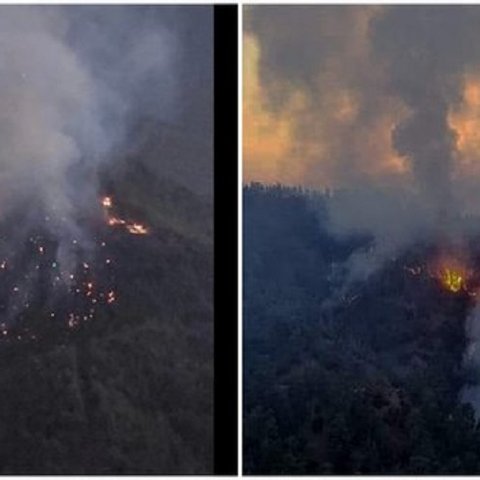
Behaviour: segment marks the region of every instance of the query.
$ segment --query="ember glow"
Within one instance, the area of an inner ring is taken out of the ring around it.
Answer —
[[[112,213],[113,205],[113,198],[110,196],[104,196],[101,200],[107,224],[111,226],[120,226],[124,227],[126,231],[134,235],[145,235],[149,233],[149,229],[144,225],[137,222],[131,222],[117,216]]]
[[[112,206],[112,202],[111,197],[106,196],[102,198],[102,205],[106,208],[111,208]]]
[[[24,244],[19,246],[18,251],[0,260],[0,278],[3,288],[0,292],[0,315],[2,319],[0,326],[0,339],[1,343],[34,342],[40,341],[45,337],[41,332],[44,326],[60,335],[62,331],[66,332],[77,330],[98,316],[108,315],[118,298],[115,276],[115,261],[100,230],[93,235],[99,247],[94,254],[83,249],[75,238],[71,242],[75,247],[74,253],[78,262],[67,267],[57,261],[58,240],[44,233],[31,234]],[[45,296],[51,299],[45,304]]]
[[[148,233],[148,229],[144,226],[140,224],[136,223],[132,223],[134,224],[128,224],[126,228],[131,233],[137,235],[144,235]]]
[[[116,217],[110,216],[108,219],[108,223],[110,226],[119,225],[125,225],[126,223],[126,221],[122,219]]]

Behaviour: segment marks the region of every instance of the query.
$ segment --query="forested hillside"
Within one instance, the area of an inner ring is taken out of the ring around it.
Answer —
[[[11,283],[37,263],[42,276],[28,286],[28,292],[39,292],[11,322],[0,342],[0,472],[4,474],[129,474],[208,473],[213,470],[213,271],[212,198],[207,189],[201,194],[175,181],[167,168],[160,171],[161,158],[150,151],[148,159],[134,151],[100,174],[102,192],[112,199],[116,215],[137,220],[149,230],[146,235],[132,235],[120,225],[103,224],[102,216],[81,219],[95,243],[91,259],[82,264],[91,276],[86,298],[78,296],[83,283],[63,295],[46,290],[54,272],[56,251],[55,238],[32,251],[28,244],[16,246],[17,257],[2,270],[1,310],[4,315],[4,301],[12,303]],[[15,224],[7,221],[0,225],[2,241],[14,232]],[[45,237],[41,223],[37,229],[37,240]],[[165,130],[165,126],[151,125],[149,138],[155,134],[154,127]],[[101,292],[101,285],[109,285],[108,298]],[[14,288],[20,294],[27,288]]]
[[[444,290],[434,278],[410,273],[409,268],[428,258],[435,245],[414,245],[387,261],[364,282],[356,282],[343,289],[348,255],[369,247],[370,239],[365,237],[332,237],[326,228],[328,195],[278,186],[268,187],[255,183],[244,188],[244,417],[245,471],[249,473],[334,474],[471,474],[480,472],[480,434],[472,407],[459,401],[460,390],[467,380],[462,361],[465,345],[465,320],[472,303],[467,293],[454,294]]]

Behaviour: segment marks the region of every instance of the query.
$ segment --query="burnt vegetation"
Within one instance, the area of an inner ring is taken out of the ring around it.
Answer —
[[[246,473],[267,474],[471,474],[480,472],[480,431],[472,406],[459,401],[461,388],[468,380],[462,361],[466,343],[465,320],[474,302],[465,291],[454,293],[444,289],[438,280],[404,267],[426,263],[436,245],[415,245],[389,259],[364,282],[353,283],[346,291],[340,288],[344,279],[343,266],[351,253],[370,248],[369,237],[333,238],[326,229],[328,195],[284,187],[253,184],[244,188],[244,466]],[[478,257],[472,260],[479,267]]]

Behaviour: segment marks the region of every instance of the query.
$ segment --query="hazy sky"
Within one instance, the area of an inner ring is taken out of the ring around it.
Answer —
[[[480,6],[377,6],[258,6],[246,8],[244,24],[244,180],[306,185],[312,187],[357,185],[370,182],[417,190],[433,203],[452,201],[461,188],[461,205],[478,201],[475,194],[480,176]]]

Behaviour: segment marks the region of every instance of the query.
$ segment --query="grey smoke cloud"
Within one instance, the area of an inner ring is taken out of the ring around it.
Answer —
[[[383,170],[386,155],[384,141],[378,137],[385,134],[378,129],[385,123],[387,130],[403,112],[403,106],[393,97],[386,94],[384,86],[384,71],[373,56],[369,33],[371,19],[382,12],[382,7],[314,6],[265,6],[251,7],[246,11],[245,22],[246,32],[259,40],[260,52],[259,75],[267,107],[274,112],[280,111],[298,91],[305,98],[304,105],[291,119],[294,127],[296,157],[306,166],[302,181],[310,186],[326,185],[341,186],[356,184],[366,179],[372,172],[372,168]],[[289,169],[287,158],[284,168]]]
[[[461,99],[464,75],[471,68],[478,68],[480,57],[477,47],[479,38],[480,10],[476,7],[429,6],[388,8],[384,14],[374,19],[371,26],[371,40],[376,54],[386,65],[388,90],[394,95],[400,97],[410,110],[409,115],[394,128],[392,141],[397,151],[408,159],[418,185],[424,195],[424,201],[429,202],[442,215],[449,211],[457,213],[452,187],[455,157],[455,134],[448,122],[448,110]]]

